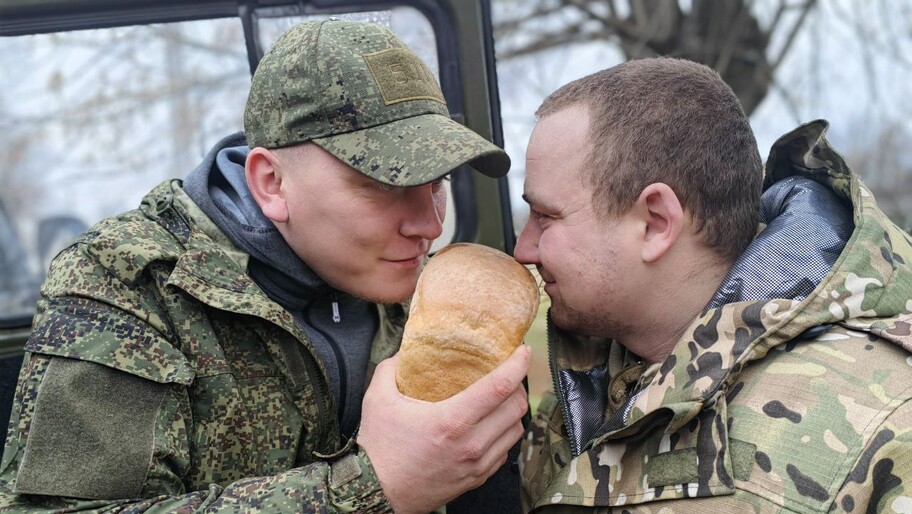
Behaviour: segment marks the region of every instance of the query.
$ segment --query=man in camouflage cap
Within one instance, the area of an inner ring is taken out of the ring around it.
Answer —
[[[628,62],[569,83],[544,100],[529,144],[524,192],[532,216],[516,244],[517,260],[537,265],[551,299],[549,341],[554,391],[543,399],[522,445],[523,511],[540,513],[620,512],[687,513],[722,512],[912,512],[912,240],[878,209],[871,194],[824,137],[828,123],[820,120],[803,125],[776,141],[763,170],[749,123],[731,89],[708,67],[681,59],[656,58]]]
[[[486,481],[503,463],[523,432],[521,419],[528,405],[522,383],[529,363],[528,349],[520,349],[488,378],[447,401],[426,404],[403,397],[395,386],[395,358],[407,313],[406,308],[432,241],[441,234],[446,198],[444,179],[455,167],[468,163],[489,176],[503,176],[510,163],[504,151],[450,119],[441,91],[428,68],[388,30],[373,24],[328,21],[298,25],[284,34],[262,60],[253,79],[245,115],[246,132],[223,139],[184,181],[166,181],[146,196],[139,209],[100,222],[54,260],[42,291],[11,418],[10,433],[0,466],[0,511],[115,510],[129,512],[428,512]]]

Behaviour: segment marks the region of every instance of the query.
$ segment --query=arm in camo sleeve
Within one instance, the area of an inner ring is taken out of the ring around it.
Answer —
[[[36,453],[26,442],[30,436],[47,437],[39,433],[43,428],[36,423],[35,406],[44,407],[41,389],[50,386],[76,386],[76,384],[41,384],[41,377],[55,377],[45,371],[66,360],[31,354],[26,366],[16,401],[19,419],[15,421],[19,427],[26,427],[8,439],[0,482],[0,510],[7,512],[53,512],[114,509],[119,512],[235,512],[240,513],[273,512],[391,512],[366,454],[362,451],[351,452],[331,462],[316,462],[269,476],[245,478],[223,485],[213,483],[188,491],[182,480],[193,465],[185,427],[190,421],[186,388],[178,386],[159,386],[162,403],[150,432],[154,432],[151,466],[141,462],[107,462],[107,469],[94,469],[86,465],[68,472],[67,467],[81,465],[72,458],[88,457],[89,447],[82,451],[64,448],[68,455]],[[132,397],[136,386],[127,384],[133,379],[119,372],[108,371],[112,380],[118,382],[125,397]],[[133,415],[143,416],[147,413],[140,408],[111,414],[115,421]],[[108,450],[109,455],[123,455],[133,451],[142,455],[144,448],[127,448]],[[84,438],[63,426],[54,426],[58,436]],[[27,493],[42,487],[42,493],[62,493],[58,495],[15,494],[7,489]],[[81,496],[90,494],[104,499],[85,500],[68,497],[69,493]],[[131,494],[129,488],[137,483],[137,478],[141,483],[141,494]],[[35,465],[23,465],[22,460],[31,458],[37,461]],[[102,457],[93,460],[104,465]],[[91,364],[74,361],[78,366]],[[112,408],[112,401],[103,407]]]
[[[143,200],[144,209],[101,222],[55,260],[43,286],[13,408],[8,437],[0,469],[0,511],[33,512],[93,511],[152,512],[390,512],[390,508],[366,453],[344,446],[323,370],[308,340],[289,313],[268,299],[245,274],[246,261],[219,239],[215,230],[199,229],[200,218],[170,207],[180,190],[165,182]],[[378,338],[399,341],[403,320],[391,321],[380,308],[381,328]],[[166,212],[194,221],[194,225],[149,217]]]
[[[912,401],[906,401],[903,405],[893,412],[877,430],[873,433],[855,465],[836,495],[836,500],[831,512],[857,513],[866,512],[891,513],[901,513],[912,512]]]

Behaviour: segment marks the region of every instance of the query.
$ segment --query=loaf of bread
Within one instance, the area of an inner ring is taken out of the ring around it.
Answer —
[[[507,254],[486,246],[467,243],[456,243],[441,249],[429,261],[419,277],[411,303],[409,318],[405,326],[397,375],[397,384],[400,391],[407,396],[433,402],[445,399],[461,391],[492,370],[507,358],[522,341],[537,313],[540,295],[535,279],[527,269]]]

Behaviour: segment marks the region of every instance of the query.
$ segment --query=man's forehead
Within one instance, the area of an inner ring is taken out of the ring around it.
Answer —
[[[526,187],[522,195],[522,199],[528,204],[533,207],[542,210],[556,210],[556,206],[557,202],[553,192],[543,192],[539,190]]]

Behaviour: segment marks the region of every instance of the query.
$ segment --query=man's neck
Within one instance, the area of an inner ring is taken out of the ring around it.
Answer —
[[[673,352],[675,347],[694,320],[702,311],[718,288],[730,267],[728,264],[707,264],[711,259],[688,259],[689,266],[677,266],[676,270],[670,267],[657,273],[656,286],[645,296],[643,305],[646,307],[638,318],[636,333],[631,334],[620,341],[626,347],[650,363],[662,362]]]

